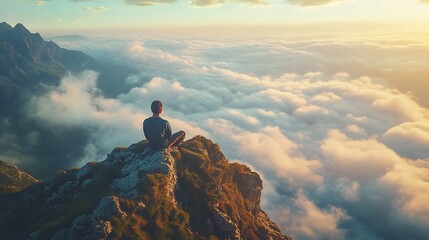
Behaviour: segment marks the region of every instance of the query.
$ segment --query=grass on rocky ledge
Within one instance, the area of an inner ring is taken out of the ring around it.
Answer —
[[[256,218],[247,207],[255,204],[244,197],[234,177],[238,174],[251,174],[250,168],[241,164],[235,163],[231,164],[225,159],[218,156],[223,156],[218,145],[202,137],[197,137],[184,145],[181,149],[180,154],[180,159],[177,159],[176,164],[178,175],[178,183],[180,188],[177,192],[177,197],[180,202],[182,207],[190,216],[190,224],[191,228],[207,238],[216,236],[222,239],[224,236],[216,228],[212,233],[209,229],[211,227],[207,220],[211,217],[211,210],[216,207],[223,212],[228,214],[234,222],[238,224],[242,234],[247,239],[258,239],[262,232],[257,223]]]
[[[52,182],[43,182],[32,186],[28,191],[17,194],[14,201],[6,203],[9,212],[0,217],[0,230],[3,236],[9,236],[5,239],[20,239],[36,231],[35,239],[49,239],[56,232],[62,229],[69,227],[75,218],[81,215],[89,213],[99,202],[102,197],[116,194],[109,188],[111,179],[120,175],[120,163],[109,166],[103,166],[97,162],[93,166],[93,178],[84,185],[80,182],[70,188],[75,188],[79,194],[70,196],[64,196],[64,199],[60,199],[56,201],[48,201],[49,197],[63,184],[67,182],[77,182],[75,176],[77,171],[76,169],[64,171],[60,173],[54,178]],[[29,200],[27,196],[32,196]]]
[[[113,231],[107,239],[185,239],[225,239],[224,235],[208,220],[212,218],[213,208],[217,208],[230,216],[233,221],[238,225],[243,236],[247,239],[258,239],[264,231],[258,224],[255,217],[249,209],[256,204],[251,200],[245,197],[237,181],[237,176],[251,174],[250,168],[238,163],[229,164],[220,151],[219,146],[202,137],[197,137],[184,143],[180,150],[170,152],[175,159],[178,178],[176,189],[177,206],[166,192],[170,184],[167,174],[142,174],[137,185],[138,197],[134,199],[119,197],[121,207],[127,214],[126,219],[112,218]],[[67,196],[62,200],[55,201],[48,204],[47,200],[60,186],[69,181],[75,182],[76,170],[65,171],[55,177],[52,182],[44,182],[36,184],[25,192],[34,199],[26,199],[23,193],[12,195],[7,199],[0,197],[0,210],[7,209],[8,213],[0,213],[0,231],[6,239],[22,239],[32,233],[37,231],[36,239],[48,239],[59,230],[68,228],[76,217],[90,213],[103,197],[113,195],[120,195],[109,187],[113,179],[121,176],[121,169],[124,163],[119,161],[111,165],[104,165],[100,163],[93,163],[91,177],[86,184],[80,183],[76,187],[79,193],[75,196]],[[148,146],[147,141],[141,141],[127,150],[137,153],[142,153]]]

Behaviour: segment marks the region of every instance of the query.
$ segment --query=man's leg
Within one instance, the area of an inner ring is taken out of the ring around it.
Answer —
[[[184,140],[186,135],[184,131],[180,131],[178,132],[173,134],[169,140],[169,146],[167,147],[178,147]]]

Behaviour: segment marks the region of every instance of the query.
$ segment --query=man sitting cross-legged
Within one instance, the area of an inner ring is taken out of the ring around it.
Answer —
[[[156,100],[151,103],[151,110],[153,114],[152,116],[144,120],[143,124],[143,128],[144,134],[146,138],[149,142],[153,150],[160,150],[165,148],[178,147],[184,140],[186,135],[184,131],[180,131],[172,135],[171,131],[171,127],[168,121],[163,119],[159,116],[162,112],[163,106],[161,101]]]

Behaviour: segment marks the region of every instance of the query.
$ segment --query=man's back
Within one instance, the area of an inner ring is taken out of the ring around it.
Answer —
[[[171,128],[169,122],[159,117],[150,117],[145,120],[143,124],[143,128],[144,134],[146,138],[150,143],[152,148],[155,149],[161,149],[168,146],[168,141],[171,137]]]

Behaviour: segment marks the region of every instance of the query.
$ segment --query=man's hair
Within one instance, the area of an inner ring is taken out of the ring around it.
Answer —
[[[156,101],[153,101],[151,105],[151,109],[152,113],[156,114],[160,114],[162,112],[162,108],[163,106],[161,101],[158,100],[154,100]]]

